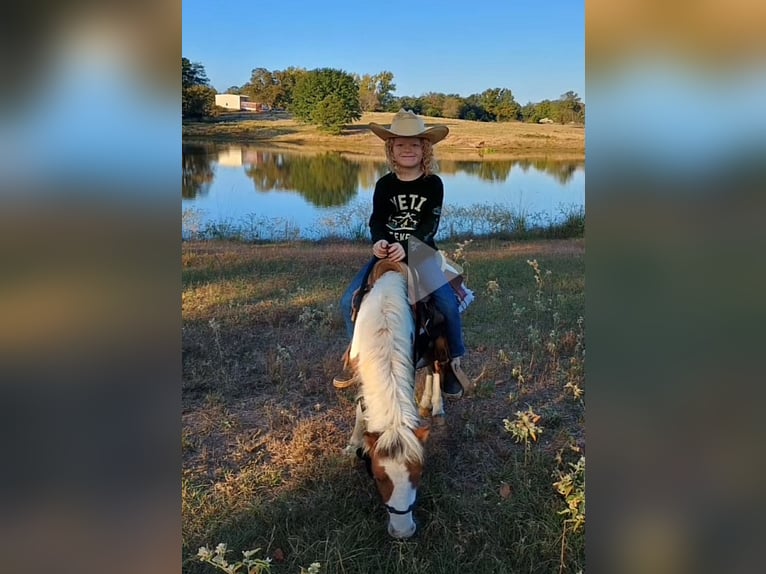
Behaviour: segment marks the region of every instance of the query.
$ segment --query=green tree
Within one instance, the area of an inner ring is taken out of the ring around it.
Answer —
[[[580,123],[584,123],[584,107],[579,96],[574,91],[569,91],[560,96],[560,119],[561,123],[573,122]]]
[[[214,115],[216,91],[209,86],[209,82],[202,64],[190,62],[187,58],[182,57],[182,118],[190,118],[201,119],[208,116]]]
[[[388,109],[388,111],[397,111],[400,109],[404,109],[409,110],[418,115],[423,115],[423,105],[422,101],[418,98],[408,97],[402,97],[398,99],[396,105],[396,109]]]
[[[473,94],[464,99],[464,106],[461,115],[461,119],[476,121],[483,121],[485,122],[494,120],[494,116],[489,113],[485,108],[482,102],[482,96],[479,94]]]
[[[298,79],[294,89],[292,103],[288,109],[294,114],[297,119],[306,123],[316,124],[329,129],[331,125],[341,122],[341,124],[361,118],[361,108],[359,98],[359,89],[354,80],[353,76],[343,71],[329,68],[322,68],[309,71]],[[328,125],[328,118],[332,118],[332,124]]]
[[[380,104],[380,109],[383,110],[390,106],[394,99],[393,93],[396,89],[396,86],[393,82],[394,76],[392,72],[388,71],[383,71],[376,75],[377,85],[377,92]]]
[[[381,106],[378,96],[375,82],[372,75],[366,74],[363,77],[355,76],[355,80],[359,88],[360,102],[361,109],[364,111],[377,111]]]
[[[293,94],[296,85],[301,77],[306,74],[305,68],[298,68],[291,66],[285,70],[274,70],[274,79],[276,83],[274,91],[274,102],[271,106],[277,109],[284,110],[288,109],[293,100]]]
[[[516,101],[510,89],[503,88],[494,88],[483,91],[479,97],[480,105],[497,121],[508,121],[521,119],[521,107]]]
[[[535,123],[544,118],[548,118],[555,121],[558,116],[558,111],[556,105],[548,99],[535,103],[530,102],[523,107],[523,115],[524,121]]]
[[[209,82],[205,72],[204,67],[201,63],[193,63],[188,59],[182,56],[182,89],[184,89],[199,85],[208,86]]]
[[[208,86],[196,85],[183,90],[182,93],[182,117],[187,118],[200,119],[215,115],[215,97],[216,91]]]
[[[273,107],[277,97],[277,83],[273,73],[264,68],[256,68],[251,71],[251,79],[243,86],[242,93],[248,96],[252,102],[264,104]]]
[[[531,122],[535,121],[533,117],[535,113],[535,104],[530,101],[521,108],[522,121],[527,122]]]
[[[330,94],[317,104],[312,115],[312,121],[319,126],[322,130],[334,135],[339,135],[346,121],[346,111],[342,100],[337,94]]]
[[[394,98],[392,93],[395,89],[395,85],[393,82],[393,73],[388,71],[384,71],[374,75],[355,76],[355,80],[359,86],[360,100],[361,107],[363,111],[383,111],[389,106]]]
[[[278,109],[288,109],[292,103],[294,90],[298,82],[307,72],[304,68],[289,67],[285,70],[281,71],[275,71],[273,74],[277,84],[276,95],[274,103],[274,107]]]
[[[423,103],[423,115],[434,117],[443,117],[443,112],[442,112],[445,99],[445,95],[440,93],[430,92],[425,94],[420,98]]]
[[[442,113],[444,118],[460,118],[463,111],[466,106],[464,100],[457,95],[453,94],[446,97],[443,104]]]

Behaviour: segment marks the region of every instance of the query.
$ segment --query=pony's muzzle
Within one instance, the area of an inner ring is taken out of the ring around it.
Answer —
[[[394,538],[401,539],[405,539],[409,538],[414,535],[417,529],[416,523],[413,520],[410,527],[403,531],[399,531],[395,530],[389,521],[388,530],[389,535]]]

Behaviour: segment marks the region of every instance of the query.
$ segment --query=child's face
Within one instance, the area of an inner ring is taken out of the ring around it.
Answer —
[[[406,168],[411,168],[419,166],[423,156],[423,146],[421,140],[415,137],[396,137],[393,143],[393,153],[394,159],[399,166]]]

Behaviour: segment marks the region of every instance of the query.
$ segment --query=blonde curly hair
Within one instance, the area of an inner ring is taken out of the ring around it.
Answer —
[[[433,174],[437,167],[433,152],[433,144],[427,138],[418,138],[421,143],[423,153],[421,163],[421,168],[425,176]],[[394,138],[385,139],[385,152],[389,168],[393,173],[398,173],[398,167],[393,154]]]

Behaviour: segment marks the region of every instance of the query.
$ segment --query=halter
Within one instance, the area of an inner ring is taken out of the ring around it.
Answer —
[[[371,458],[365,453],[361,447],[356,449],[356,456],[364,461],[367,472],[372,479],[373,476],[371,465]],[[405,510],[399,510],[389,505],[384,503],[384,507],[390,514],[403,515],[411,513],[416,505],[416,500]],[[363,411],[366,410],[366,406],[364,402],[363,397],[359,396],[356,401],[361,404]]]
[[[384,504],[384,506],[389,513],[399,515],[404,515],[412,512],[417,502],[413,502],[406,510],[398,510],[391,506]]]

